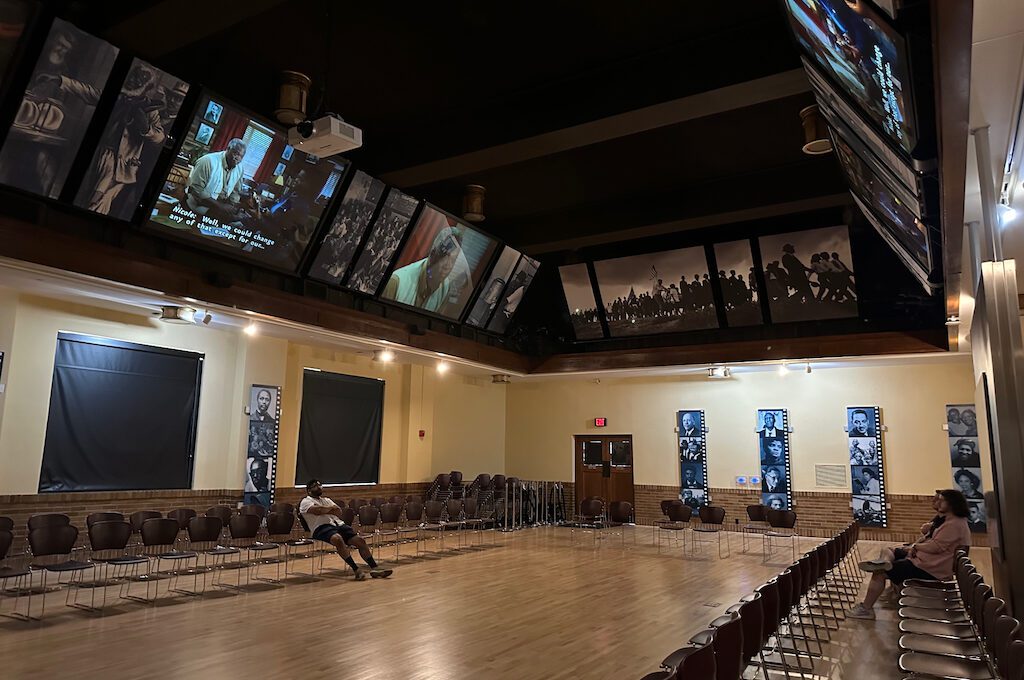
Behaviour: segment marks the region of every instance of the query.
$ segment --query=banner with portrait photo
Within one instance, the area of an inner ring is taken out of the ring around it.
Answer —
[[[969,508],[968,521],[972,532],[987,532],[986,510],[984,503],[984,488],[978,435],[977,412],[974,404],[946,405],[948,445],[954,488],[962,491],[967,500]]]
[[[772,509],[791,510],[793,503],[791,476],[788,411],[784,409],[758,409],[757,420],[758,449],[761,473],[762,495],[762,504]]]
[[[248,504],[261,505],[268,508],[273,501],[275,486],[280,414],[280,387],[264,385],[252,385],[250,391],[249,416],[249,431],[246,462],[246,473],[244,489],[244,502]]]
[[[680,500],[695,511],[702,506],[710,503],[710,497],[707,468],[706,429],[705,414],[703,410],[690,409],[677,411],[677,431],[679,450],[680,472]]]
[[[846,408],[846,425],[848,449],[850,462],[852,495],[851,508],[854,518],[861,526],[874,527],[887,527],[884,475],[883,454],[881,431],[880,408],[876,406],[857,406]]]

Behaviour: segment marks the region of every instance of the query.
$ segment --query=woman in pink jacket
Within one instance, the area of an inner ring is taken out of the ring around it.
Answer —
[[[971,535],[967,520],[968,506],[965,496],[958,490],[947,489],[939,492],[936,510],[944,520],[931,535],[911,545],[905,558],[896,560],[890,565],[883,563],[865,563],[861,568],[871,564],[877,564],[877,570],[872,575],[864,601],[853,607],[848,613],[852,618],[875,619],[873,607],[884,589],[886,580],[891,580],[896,588],[905,580],[914,578],[948,580],[953,576],[955,554],[958,548],[971,545]]]

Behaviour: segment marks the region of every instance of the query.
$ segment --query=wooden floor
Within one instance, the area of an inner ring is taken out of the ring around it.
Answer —
[[[203,598],[173,597],[153,606],[123,602],[100,616],[64,607],[64,593],[50,593],[45,620],[32,624],[0,618],[0,676],[6,678],[44,677],[57,674],[80,678],[212,678],[225,679],[335,677],[357,680],[416,679],[442,680],[467,678],[628,680],[657,669],[659,661],[731,604],[786,565],[789,552],[764,565],[760,553],[740,554],[739,535],[732,535],[732,556],[721,560],[712,547],[696,558],[654,548],[649,527],[638,528],[638,545],[621,549],[618,537],[608,537],[594,550],[589,535],[573,544],[569,529],[547,527],[494,536],[498,544],[427,558],[402,557],[392,579],[356,582],[338,570],[315,582],[290,582],[284,586],[254,585],[248,593],[212,592]],[[846,621],[826,676],[834,678],[897,678],[893,614],[881,613],[879,622]],[[326,567],[341,565],[336,557],[328,557]],[[870,646],[874,653],[853,652]]]

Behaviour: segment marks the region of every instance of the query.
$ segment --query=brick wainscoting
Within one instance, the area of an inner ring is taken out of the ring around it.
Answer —
[[[24,495],[0,495],[0,516],[8,516],[14,520],[15,552],[20,551],[26,537],[26,524],[29,517],[36,514],[59,511],[70,516],[72,524],[80,529],[79,545],[87,544],[86,518],[91,512],[116,511],[128,515],[140,510],[155,510],[163,513],[176,508],[192,508],[202,515],[210,506],[223,505],[234,507],[243,501],[242,489],[220,489],[215,490],[169,490],[55,493]],[[327,494],[337,502],[358,498],[387,497],[394,495],[423,495],[429,486],[425,483],[365,485],[346,487],[328,487]],[[305,490],[279,487],[275,497],[277,501],[296,504],[305,494]]]
[[[830,535],[845,525],[852,517],[850,507],[850,495],[830,492],[799,492],[795,493],[794,506],[798,516],[798,527],[803,535]],[[922,524],[935,516],[931,506],[932,495],[901,495],[889,494],[886,500],[892,505],[888,512],[888,528],[863,528],[860,536],[865,539],[899,542],[911,542],[917,539]],[[726,523],[733,528],[746,522],[746,506],[760,502],[760,493],[755,490],[712,488],[710,492],[713,504],[726,508]],[[637,521],[642,524],[649,524],[662,517],[659,501],[678,497],[678,487],[647,485],[635,485],[635,492]],[[988,546],[986,533],[972,535],[974,545]]]
[[[171,490],[53,493],[26,495],[0,495],[0,516],[9,516],[14,520],[15,548],[25,539],[27,519],[32,515],[50,512],[60,512],[70,516],[72,524],[80,529],[79,544],[87,542],[86,517],[92,512],[115,511],[127,515],[142,510],[155,510],[165,513],[170,510],[180,508],[193,508],[200,514],[214,505],[234,506],[242,500],[242,490],[219,489],[215,490]]]

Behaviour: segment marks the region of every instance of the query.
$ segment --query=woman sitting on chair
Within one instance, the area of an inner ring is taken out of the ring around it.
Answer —
[[[873,572],[864,601],[854,606],[848,613],[852,618],[875,619],[874,605],[883,591],[887,579],[897,586],[907,579],[947,580],[953,577],[955,552],[962,546],[970,546],[971,535],[967,519],[968,505],[963,493],[957,490],[948,489],[940,492],[935,507],[943,521],[929,536],[909,546],[905,557],[891,562],[879,560],[860,564],[863,570]]]

